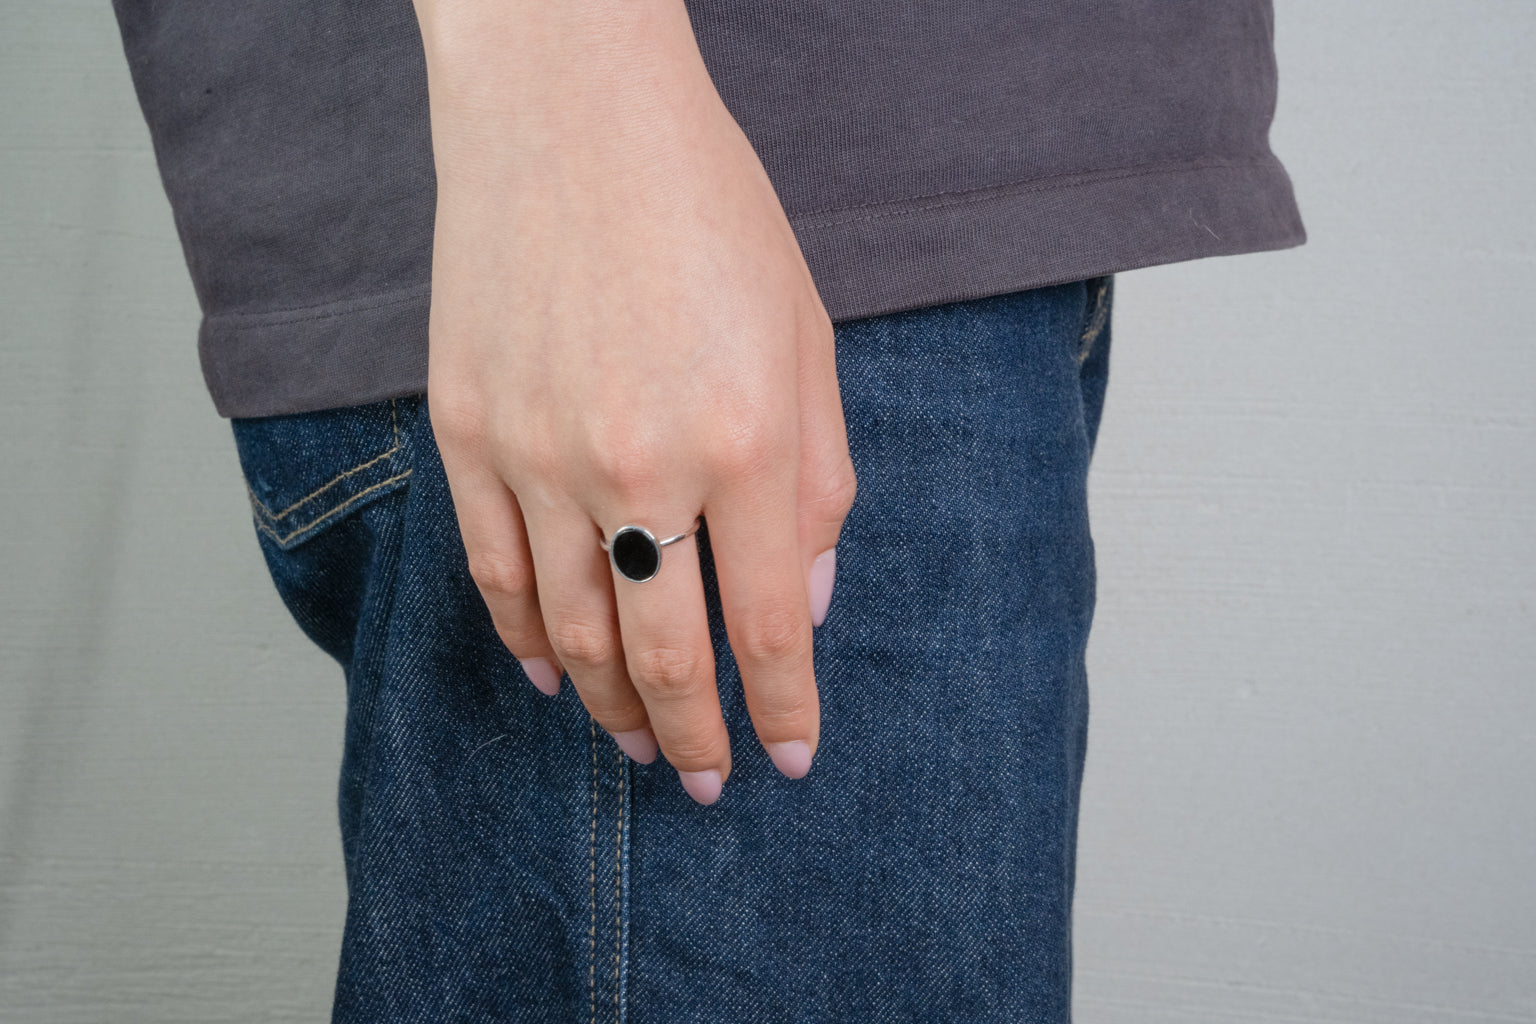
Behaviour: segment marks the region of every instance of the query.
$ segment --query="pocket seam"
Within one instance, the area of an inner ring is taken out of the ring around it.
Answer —
[[[269,518],[275,522],[284,518],[301,506],[317,497],[346,478],[357,473],[394,454],[401,446],[396,405],[397,399],[391,399],[390,403],[393,433],[393,443],[390,448],[354,467],[339,474],[307,495],[297,500],[281,512],[274,512],[258,498],[247,484],[247,488],[251,495],[251,499]]]
[[[345,480],[395,455],[402,447],[397,406],[397,399],[389,399],[394,443],[382,452],[339,474],[279,512],[275,512],[258,497],[247,480],[246,487],[249,499],[256,514],[256,526],[280,545],[285,545],[299,535],[311,530],[359,502],[368,495],[411,476],[411,468],[373,484],[335,504],[301,525],[297,525],[289,532],[281,535],[275,527],[282,520],[313,501]]]
[[[270,526],[259,519],[256,522],[258,529],[272,537],[278,544],[285,545],[295,537],[321,524],[327,519],[340,513],[373,492],[409,477],[413,471],[408,469],[403,472],[373,485],[353,495],[339,504],[329,509],[304,525],[296,527],[286,535],[280,535]],[[260,501],[252,494],[252,500]]]
[[[1092,312],[1080,338],[1078,362],[1085,362],[1091,353],[1094,344],[1106,324],[1108,317],[1108,304],[1106,300],[1112,277],[1106,276],[1099,279]]]

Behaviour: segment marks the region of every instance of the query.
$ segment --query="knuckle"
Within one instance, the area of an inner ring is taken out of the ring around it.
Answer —
[[[720,745],[714,740],[712,732],[700,724],[677,736],[670,736],[659,744],[668,762],[675,768],[685,771],[700,770],[718,766],[722,760]]]
[[[501,617],[493,616],[493,628],[507,650],[516,657],[525,658],[531,656],[544,656],[545,642],[539,631],[518,624],[508,623]]]
[[[820,497],[812,503],[819,510],[845,517],[852,507],[857,496],[858,482],[851,464],[846,462],[826,480],[825,489]]]
[[[858,480],[850,463],[840,474],[834,486],[834,500],[838,508],[846,515],[852,508],[856,501],[858,493]]]
[[[610,733],[628,731],[642,727],[649,723],[649,718],[644,704],[637,700],[631,701],[588,693],[582,696],[582,702],[593,719]]]
[[[525,495],[554,482],[561,481],[567,474],[568,460],[558,447],[541,438],[535,439],[525,434],[518,434],[512,439],[496,439],[497,457],[506,470],[508,480],[521,501]]]
[[[658,698],[665,700],[688,696],[696,691],[705,672],[705,660],[699,652],[687,647],[672,645],[657,645],[639,650],[630,657],[629,671],[633,682]]]
[[[782,426],[758,419],[729,423],[719,433],[714,442],[713,462],[717,469],[733,476],[755,479],[768,473],[785,462],[792,450],[790,440]]]
[[[752,716],[754,725],[759,734],[766,737],[781,735],[793,738],[801,738],[808,721],[813,720],[813,711],[820,711],[814,699],[808,700],[796,692],[788,691],[769,694],[758,694],[753,701]]]
[[[810,622],[808,609],[795,610],[785,606],[756,609],[743,626],[738,654],[753,662],[779,662],[797,657],[810,646]]]
[[[455,395],[432,402],[430,411],[432,430],[440,449],[446,443],[449,447],[465,450],[477,450],[483,446],[489,432],[488,419],[485,409],[480,404]]]
[[[515,599],[532,598],[536,591],[532,568],[522,559],[510,556],[502,552],[483,550],[468,554],[469,573],[481,591],[501,599]]]
[[[661,463],[653,444],[628,431],[612,431],[592,440],[590,460],[595,475],[617,494],[627,496],[638,494],[648,487],[653,487],[660,474]]]
[[[555,652],[567,669],[574,667],[589,669],[599,668],[613,661],[618,651],[617,643],[609,630],[578,621],[569,621],[552,625],[548,629],[548,635]]]

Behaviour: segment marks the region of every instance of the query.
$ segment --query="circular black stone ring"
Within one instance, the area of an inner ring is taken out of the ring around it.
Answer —
[[[695,532],[699,528],[701,520],[698,516],[686,531],[660,541],[648,530],[636,524],[626,525],[617,530],[611,540],[604,540],[600,542],[603,549],[609,553],[612,565],[622,576],[634,582],[644,582],[653,578],[659,571],[661,560],[661,548],[681,540]]]

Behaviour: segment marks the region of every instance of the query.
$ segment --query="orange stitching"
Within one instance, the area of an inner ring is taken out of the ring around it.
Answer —
[[[593,781],[591,837],[589,847],[589,876],[591,907],[591,920],[589,932],[589,1004],[592,1020],[595,1024],[595,932],[596,910],[595,887],[595,847],[597,816],[597,748],[595,736],[595,719],[589,722],[592,757],[592,777]]]
[[[619,750],[618,755],[619,773],[618,777],[619,799],[619,808],[616,817],[615,862],[615,1022],[620,1020],[621,921],[621,856],[623,815],[625,791],[623,775],[623,753]]]
[[[1094,343],[1107,322],[1108,316],[1107,305],[1104,301],[1108,290],[1110,278],[1106,277],[1101,282],[1095,297],[1095,306],[1089,322],[1081,335],[1078,362],[1085,362],[1090,354]]]
[[[411,475],[412,469],[378,483],[360,492],[303,526],[297,528],[285,535],[281,536],[263,521],[255,520],[258,529],[270,535],[280,544],[284,544],[295,536],[308,530],[352,505],[368,494]]]
[[[342,480],[394,454],[401,446],[396,408],[396,399],[390,399],[394,441],[393,446],[376,456],[349,470],[345,471],[280,512],[276,514],[258,498],[247,484],[247,488],[251,498],[271,520],[276,521],[285,517],[304,504],[310,501]]]

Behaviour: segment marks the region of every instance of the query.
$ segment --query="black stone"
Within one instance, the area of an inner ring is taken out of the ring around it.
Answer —
[[[645,581],[654,576],[659,568],[661,553],[659,545],[639,529],[623,529],[618,532],[612,544],[614,562],[622,575],[634,581]]]

